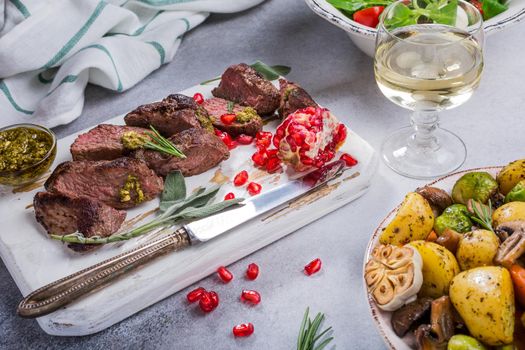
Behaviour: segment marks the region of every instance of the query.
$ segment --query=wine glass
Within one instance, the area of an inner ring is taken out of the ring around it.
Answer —
[[[395,171],[405,176],[424,179],[447,174],[459,168],[466,158],[466,147],[462,140],[455,134],[439,127],[439,112],[460,105],[468,100],[479,83],[483,67],[483,46],[484,42],[483,21],[481,14],[474,6],[464,0],[400,0],[390,5],[383,11],[377,31],[374,67],[377,84],[384,95],[397,105],[412,110],[411,125],[391,133],[383,143],[381,151],[385,163]]]

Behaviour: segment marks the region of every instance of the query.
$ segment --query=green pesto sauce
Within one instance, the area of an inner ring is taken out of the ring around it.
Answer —
[[[245,123],[249,122],[255,118],[260,118],[256,111],[256,110],[251,107],[246,107],[241,111],[236,113],[236,121],[240,123]]]
[[[41,130],[25,127],[18,127],[13,129],[1,131],[0,134],[0,171],[17,171],[32,165],[42,160],[47,154],[53,146],[53,139],[49,134]]]
[[[144,145],[148,140],[148,138],[134,131],[130,131],[124,133],[121,138],[121,141],[123,145],[126,149],[135,150],[143,147]]]
[[[128,202],[132,200],[133,192],[135,199],[135,203],[140,203],[144,200],[144,196],[139,179],[135,176],[131,175],[128,175],[127,179],[124,185],[119,192],[121,202]]]
[[[210,132],[213,132],[214,130],[211,118],[207,116],[207,112],[200,107],[196,110],[196,115],[201,127]]]

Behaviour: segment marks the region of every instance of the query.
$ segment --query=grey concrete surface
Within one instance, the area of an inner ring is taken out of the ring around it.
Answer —
[[[308,226],[230,266],[231,271],[238,277],[229,285],[222,285],[212,276],[195,284],[216,290],[221,296],[221,306],[209,315],[203,315],[185,302],[185,295],[193,286],[97,334],[84,337],[54,337],[46,335],[34,321],[18,318],[14,313],[21,296],[4,266],[0,263],[0,349],[294,349],[299,323],[306,307],[326,313],[326,325],[333,325],[335,349],[383,349],[384,344],[368,313],[361,275],[363,255],[369,236],[379,221],[411,190],[424,183],[399,176],[381,164],[373,185],[365,196]],[[56,129],[60,136],[64,136],[166,95],[196,84],[221,72],[229,64],[260,59],[270,64],[285,64],[294,67],[289,79],[300,82],[322,104],[327,106],[376,148],[390,131],[409,123],[407,112],[397,107],[382,96],[375,84],[371,59],[357,50],[344,33],[313,14],[301,0],[270,0],[256,8],[237,15],[215,15],[186,36],[174,61],[159,69],[135,87],[121,94],[90,86],[83,115],[76,122]],[[463,168],[502,164],[525,156],[525,75],[523,63],[525,52],[525,26],[521,24],[488,37],[485,53],[486,64],[481,86],[468,103],[442,115],[442,125],[461,136],[468,146],[468,158]],[[262,295],[262,303],[254,308],[237,302],[241,288],[256,288]],[[255,335],[245,339],[234,339],[231,334],[233,324],[250,321],[255,325]],[[301,272],[301,267],[317,256],[325,262],[322,272],[308,279]],[[250,262],[259,263],[262,273],[257,281],[249,282],[240,277]]]

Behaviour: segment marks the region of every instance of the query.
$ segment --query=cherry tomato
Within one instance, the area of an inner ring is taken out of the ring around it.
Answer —
[[[510,269],[512,279],[514,286],[514,290],[515,296],[518,302],[523,306],[525,306],[525,268],[524,268],[517,264],[514,264]]]
[[[383,10],[384,10],[384,6],[374,6],[355,12],[353,15],[353,20],[357,22],[366,26],[374,28],[378,25],[379,21],[379,17]]]
[[[470,0],[469,2],[475,7],[477,8],[479,12],[483,15],[483,11],[482,6],[483,8],[482,2],[477,0]]]

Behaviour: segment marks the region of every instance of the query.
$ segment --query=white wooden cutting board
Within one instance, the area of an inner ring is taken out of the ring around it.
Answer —
[[[38,319],[40,325],[47,334],[66,336],[75,336],[91,334],[102,330],[165,298],[214,272],[219,265],[228,265],[302,227],[364,194],[377,167],[378,159],[372,147],[349,128],[347,140],[340,151],[349,153],[359,161],[358,165],[348,170],[331,184],[308,196],[251,221],[210,242],[162,257],[119,280],[102,290],[87,296],[63,309]],[[41,187],[30,191],[13,193],[11,188],[4,188],[0,196],[0,255],[20,290],[24,296],[44,285],[137,246],[154,237],[148,236],[139,237],[129,241],[108,245],[90,253],[82,254],[73,252],[60,242],[48,238],[46,233],[35,220],[33,208],[28,206]],[[236,147],[229,158],[217,167],[197,176],[186,178],[188,192],[199,186],[209,186],[217,171],[231,178],[243,168],[250,173],[250,177],[261,184],[264,191],[288,180],[290,173],[268,174],[254,168],[250,158],[255,151],[254,145]],[[72,159],[68,148],[78,134],[59,140],[57,156],[52,169],[61,162]],[[158,200],[154,200],[128,211],[127,220],[158,207]],[[221,201],[225,193],[234,192],[237,197],[249,197],[244,188],[236,188],[229,182],[222,187],[217,199]],[[196,92],[201,92],[206,98],[211,97],[212,85],[191,87],[181,93],[191,96]],[[107,121],[112,124],[123,124],[123,115]],[[265,126],[265,130],[274,131],[277,121]],[[144,220],[151,220],[151,215]]]

